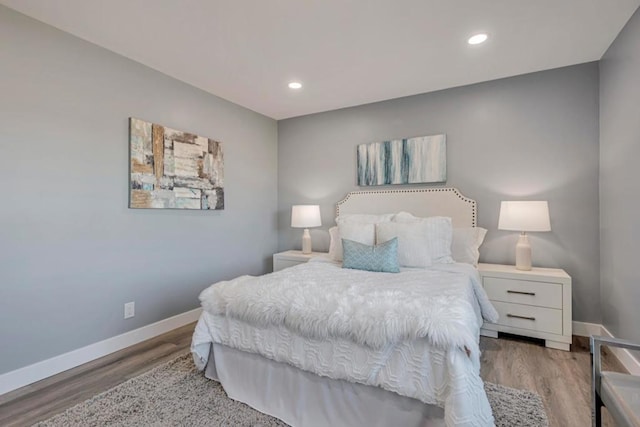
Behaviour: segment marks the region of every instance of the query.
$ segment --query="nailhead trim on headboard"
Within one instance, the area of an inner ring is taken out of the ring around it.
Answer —
[[[385,194],[394,193],[424,193],[445,192],[449,192],[454,194],[461,200],[470,204],[472,211],[472,223],[474,227],[477,225],[477,202],[464,196],[455,188],[420,188],[418,189],[400,189],[378,190],[366,190],[349,192],[344,199],[336,203],[336,215],[340,216],[340,206],[346,202],[353,195]]]

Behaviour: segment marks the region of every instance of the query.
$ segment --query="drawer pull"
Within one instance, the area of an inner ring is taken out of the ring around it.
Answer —
[[[536,320],[535,317],[531,317],[525,316],[515,315],[508,313],[506,317],[515,318],[521,319],[534,321]]]
[[[535,292],[527,292],[521,291],[507,290],[507,293],[518,294],[534,296],[536,295]]]

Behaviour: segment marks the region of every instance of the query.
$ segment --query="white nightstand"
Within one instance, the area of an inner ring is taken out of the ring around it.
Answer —
[[[312,257],[326,255],[326,253],[318,252],[313,252],[310,254],[304,254],[299,250],[291,250],[279,253],[273,255],[273,270],[274,272],[290,267],[300,264],[308,262]]]
[[[481,331],[481,335],[497,338],[498,332],[502,332],[543,339],[547,347],[569,351],[572,340],[572,303],[571,278],[563,269],[535,268],[529,271],[518,270],[513,266],[490,264],[479,264],[478,268],[483,286],[500,317],[498,324],[484,323]]]

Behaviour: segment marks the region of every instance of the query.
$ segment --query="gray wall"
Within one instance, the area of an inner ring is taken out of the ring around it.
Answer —
[[[534,266],[563,267],[573,278],[574,320],[600,322],[599,301],[599,231],[598,168],[598,64],[596,62],[479,84],[291,119],[278,122],[278,146],[279,249],[300,248],[301,230],[289,228],[291,204],[316,203],[321,205],[324,227],[312,232],[315,249],[326,250],[328,245],[327,229],[334,223],[334,206],[348,191],[356,190],[355,145],[393,138],[446,133],[448,148],[448,186],[457,187],[466,195],[479,201],[479,225],[490,230],[480,254],[482,262],[513,263],[517,233],[497,231],[500,200],[513,199],[541,199],[549,201],[553,232],[531,234]]]
[[[640,234],[640,169],[638,165],[640,157],[640,9],[633,16],[608,50],[600,63],[600,173],[601,300],[604,325],[616,336],[640,342],[640,272],[638,265]]]
[[[259,274],[270,270],[277,239],[277,122],[206,93],[150,69],[0,6],[0,180],[3,186],[0,214],[0,374],[198,307],[198,293],[213,282],[243,274]],[[133,116],[224,141],[226,208],[221,212],[166,210],[128,210],[128,116]],[[136,301],[136,317],[123,321],[123,303]]]

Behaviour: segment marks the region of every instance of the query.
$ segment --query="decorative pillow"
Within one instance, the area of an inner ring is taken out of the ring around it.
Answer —
[[[477,266],[479,258],[479,248],[482,244],[488,230],[480,227],[468,227],[466,228],[453,228],[452,251],[452,256],[455,262],[466,263]]]
[[[425,224],[428,230],[426,233],[426,238],[431,258],[431,264],[446,263],[453,263],[454,261],[451,255],[451,250],[453,229],[450,217],[436,217],[420,218],[406,212],[401,212],[395,215],[393,221],[397,223],[414,223],[421,222]]]
[[[346,223],[374,224],[382,222],[391,222],[396,214],[391,214],[344,214],[336,217],[336,224],[340,225]]]
[[[424,268],[429,267],[432,263],[432,257],[428,239],[429,227],[427,223],[419,221],[408,223],[381,223],[376,225],[376,242],[379,244],[394,239],[398,239],[398,261],[401,267],[411,267]]]
[[[355,269],[376,272],[399,273],[398,256],[398,239],[393,239],[378,245],[368,245],[347,239],[342,238],[342,243],[344,251],[344,255],[343,268]]]
[[[330,244],[330,255],[333,260],[338,261],[342,261],[343,257],[343,251],[341,239],[346,239],[369,245],[375,245],[375,224],[371,223],[352,223],[346,222],[337,226],[332,235],[330,230],[331,241]]]

